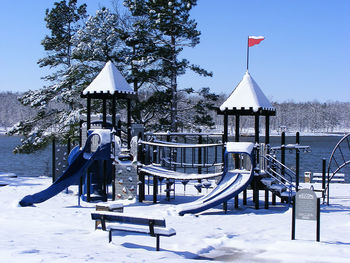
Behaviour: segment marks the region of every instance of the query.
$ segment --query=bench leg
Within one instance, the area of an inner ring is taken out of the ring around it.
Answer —
[[[113,242],[112,241],[112,230],[109,230],[109,243]]]
[[[160,236],[158,235],[156,235],[156,251],[159,251],[160,249]]]

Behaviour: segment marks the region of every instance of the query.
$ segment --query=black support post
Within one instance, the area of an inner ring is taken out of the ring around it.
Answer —
[[[296,175],[296,191],[298,191],[300,178],[300,152],[298,148],[296,150],[296,173],[295,171]],[[300,143],[300,135],[298,131],[296,134],[296,141],[297,147]]]
[[[240,131],[239,133],[240,127],[240,117],[237,113],[237,115],[235,115],[235,142],[239,142],[240,140]],[[241,168],[240,165],[239,154],[236,154],[235,157],[235,167],[236,169],[240,169]],[[238,208],[239,202],[239,197],[237,194],[234,199],[235,208]]]
[[[144,173],[140,173],[139,176],[139,182],[140,180],[139,187],[139,202],[143,202],[145,198],[145,177]]]
[[[223,143],[226,143],[228,140],[228,114],[227,110],[225,110],[224,115],[224,128],[223,141],[224,139]]]
[[[247,205],[247,191],[246,188],[243,192],[243,205]]]
[[[91,197],[90,193],[91,189],[91,177],[90,179],[91,173],[90,175],[89,168],[87,173],[86,188],[87,190],[86,197],[87,202],[90,202],[91,201]]]
[[[128,145],[128,149],[130,149],[131,135],[131,102],[129,98],[127,101],[127,137]]]
[[[54,183],[56,179],[56,142],[54,137],[52,140],[52,183]]]
[[[257,113],[255,116],[255,143],[259,143],[259,125],[260,127],[259,122],[259,116]]]
[[[270,119],[268,114],[265,119],[265,143],[266,145],[270,143],[270,128],[269,130],[270,123]]]
[[[102,115],[103,119],[103,122],[102,127],[105,128],[106,128],[107,124],[107,111],[106,100],[104,97],[103,102],[103,106],[102,104],[103,108],[103,117]]]
[[[296,217],[295,210],[296,210],[295,206],[295,202],[293,202],[292,213],[292,227],[291,236],[291,240],[295,240],[295,229]]]
[[[112,127],[116,130],[117,130],[116,123],[116,97],[114,93],[112,100],[112,107],[111,111],[112,115]]]
[[[237,115],[235,115],[235,142],[239,142],[240,140],[240,117],[237,113]]]
[[[322,189],[324,190],[326,187],[326,159],[323,158],[322,161]],[[323,194],[324,196],[324,191]]]
[[[202,147],[198,147],[198,165],[199,163],[198,170],[198,174],[202,174],[202,167],[200,166],[202,163]],[[198,144],[202,144],[203,142],[203,140],[202,135],[199,135],[198,142]]]
[[[223,201],[223,209],[226,215],[228,209],[228,205],[226,200],[224,203]]]
[[[317,218],[316,233],[316,241],[319,242],[320,242],[320,198],[317,198]]]
[[[158,178],[157,176],[153,176],[153,203],[157,203],[157,199],[158,185]]]
[[[88,95],[87,100],[87,129],[88,131],[91,127],[91,99]]]
[[[265,189],[265,209],[268,209],[269,207],[269,190],[267,189]]]
[[[282,132],[281,141],[281,162],[284,166],[285,164],[285,147],[286,141],[285,136],[285,132]],[[285,174],[285,168],[283,167],[281,167],[281,173],[283,177]]]
[[[108,197],[107,180],[107,160],[103,160],[103,191],[104,199],[106,202]]]

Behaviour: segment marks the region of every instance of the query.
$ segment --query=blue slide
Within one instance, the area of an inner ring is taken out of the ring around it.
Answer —
[[[238,195],[241,192],[246,189],[251,182],[254,176],[254,170],[252,165],[250,170],[243,170],[239,169],[231,170],[228,169],[228,156],[234,154],[247,154],[250,158],[252,164],[253,164],[254,154],[253,155],[254,146],[252,143],[238,142],[233,143],[227,143],[225,155],[225,164],[224,171],[223,175],[216,188],[212,190],[209,194],[198,199],[192,202],[185,204],[179,206],[178,211],[179,215],[183,215],[187,213],[198,213],[214,207],[231,199]]]
[[[30,206],[36,203],[40,203],[45,201],[56,195],[65,189],[69,186],[79,184],[81,177],[85,175],[86,169],[91,165],[94,160],[105,160],[110,157],[110,130],[94,130],[92,134],[88,138],[84,147],[82,150],[73,149],[74,153],[72,158],[70,159],[70,163],[68,167],[64,172],[62,176],[57,179],[53,184],[46,189],[42,191],[32,195],[25,196],[19,203],[22,206]],[[100,140],[100,144],[95,152],[88,152],[90,148],[91,142],[92,137],[98,135]]]

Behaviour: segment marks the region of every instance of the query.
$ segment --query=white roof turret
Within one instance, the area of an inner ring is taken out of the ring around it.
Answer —
[[[235,109],[239,110],[242,109],[247,110],[251,109],[255,112],[259,111],[260,109],[265,110],[271,111],[275,111],[275,108],[271,104],[255,81],[251,76],[248,71],[247,71],[240,82],[228,98],[220,107],[220,111],[231,110]]]
[[[114,95],[115,93],[124,94],[136,94],[116,67],[111,61],[108,61],[100,72],[87,88],[84,88],[83,95],[92,94],[109,94]]]

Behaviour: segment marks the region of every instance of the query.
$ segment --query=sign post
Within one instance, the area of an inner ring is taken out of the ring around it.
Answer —
[[[292,219],[292,232],[291,239],[295,241],[295,229],[296,219],[317,221],[316,228],[316,241],[319,242],[320,240],[320,198],[317,198],[315,192],[309,189],[300,189],[296,194],[295,198],[295,202],[293,202]]]

